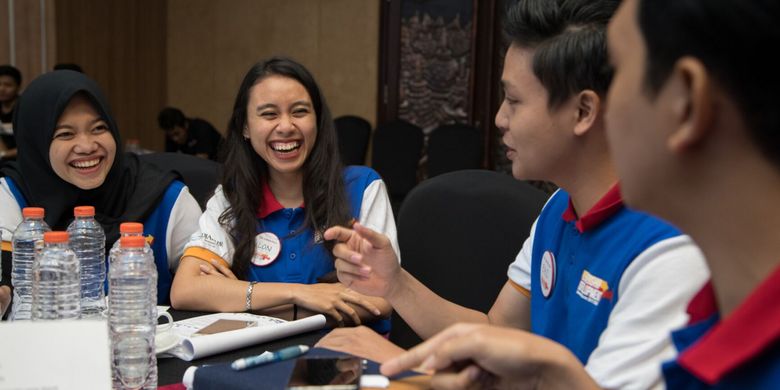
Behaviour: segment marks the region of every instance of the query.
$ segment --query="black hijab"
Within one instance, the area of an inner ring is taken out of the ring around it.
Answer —
[[[95,206],[97,219],[105,230],[108,243],[113,243],[119,236],[118,226],[122,222],[135,221],[142,222],[155,209],[168,186],[178,175],[171,171],[162,171],[156,167],[140,161],[134,154],[122,154],[121,141],[117,125],[110,113],[106,98],[96,83],[81,73],[68,70],[61,70],[43,74],[29,84],[17,103],[13,124],[17,145],[17,161],[7,164],[2,170],[2,176],[8,176],[15,182],[30,206],[45,207],[45,220],[54,230],[64,230],[73,218],[73,207],[83,205]],[[80,92],[91,102],[101,118],[108,126],[117,146],[115,159],[102,185],[94,189],[84,190],[63,180],[52,169],[49,157],[50,144],[58,119],[71,99]]]

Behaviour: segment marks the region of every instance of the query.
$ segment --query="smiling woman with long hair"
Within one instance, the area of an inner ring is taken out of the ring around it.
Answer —
[[[272,58],[255,65],[248,71],[237,94],[225,144],[224,176],[199,223],[200,230],[189,243],[171,294],[173,307],[193,310],[224,311],[292,309],[292,318],[299,312],[324,313],[336,322],[357,323],[388,316],[391,308],[384,300],[359,295],[333,279],[322,280],[334,272],[333,257],[320,236],[326,228],[336,225],[348,226],[353,220],[370,225],[390,236],[396,249],[394,219],[384,184],[376,172],[366,167],[343,167],[340,162],[334,125],[329,110],[313,77],[302,65],[286,58]],[[389,331],[389,323],[380,320],[374,328],[379,331]]]

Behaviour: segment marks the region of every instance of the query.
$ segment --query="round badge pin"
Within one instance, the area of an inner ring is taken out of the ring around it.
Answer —
[[[556,280],[556,268],[555,257],[551,251],[545,251],[542,257],[540,269],[540,285],[542,293],[545,298],[549,297],[554,287]]]
[[[256,235],[255,239],[256,245],[255,251],[251,261],[255,266],[266,266],[274,262],[277,258],[281,250],[281,242],[275,234],[268,232],[264,232]]]

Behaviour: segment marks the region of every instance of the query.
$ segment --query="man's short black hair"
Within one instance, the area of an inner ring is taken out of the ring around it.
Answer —
[[[158,118],[158,123],[160,128],[167,131],[172,129],[177,126],[184,128],[186,124],[186,118],[181,110],[171,107],[167,107],[160,111]]]
[[[0,65],[0,76],[8,76],[15,80],[17,85],[21,85],[22,79],[22,75],[20,71],[16,67],[9,65]]]
[[[606,26],[619,5],[620,0],[521,0],[508,3],[503,29],[507,40],[511,43],[524,48],[534,49],[533,72],[549,94],[548,106],[557,107],[570,97],[584,90],[593,90],[601,96],[605,96],[612,78],[612,71],[608,64],[606,41]]]
[[[72,70],[80,73],[84,73],[82,68],[77,64],[73,63],[59,63],[54,65],[53,70]]]
[[[780,47],[780,4],[777,0],[639,0],[638,22],[647,50],[645,82],[650,96],[655,96],[668,78],[676,62],[684,56],[692,56],[701,61],[711,75],[733,98],[749,128],[754,142],[763,151],[765,156],[780,167],[780,102],[777,95],[780,90],[780,58],[770,53]]]

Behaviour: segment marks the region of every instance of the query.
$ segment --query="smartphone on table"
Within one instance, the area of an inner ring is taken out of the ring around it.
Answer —
[[[356,357],[316,357],[302,356],[297,359],[292,373],[290,379],[286,388],[292,390],[354,390],[359,388],[360,380],[363,370],[363,359]]]

